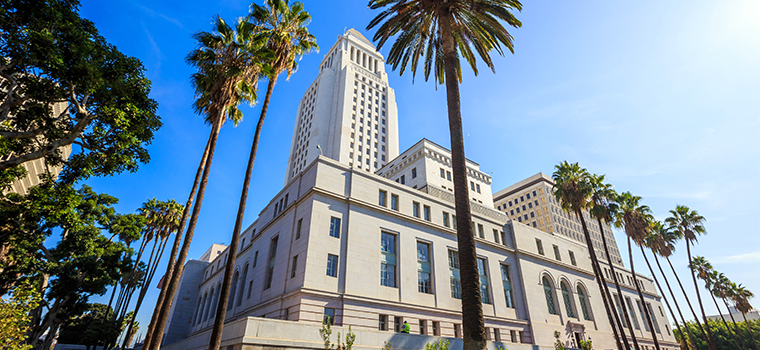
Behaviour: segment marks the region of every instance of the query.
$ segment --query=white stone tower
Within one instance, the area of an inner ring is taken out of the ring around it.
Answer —
[[[397,112],[394,90],[389,87],[383,58],[372,43],[353,28],[342,35],[324,57],[317,77],[305,93],[300,102],[289,155],[286,179],[287,183],[321,154],[351,166],[373,172],[380,168],[399,154]]]

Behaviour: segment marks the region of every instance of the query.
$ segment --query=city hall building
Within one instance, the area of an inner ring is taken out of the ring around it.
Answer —
[[[299,104],[284,186],[241,236],[222,341],[223,349],[287,348],[292,349],[324,349],[318,330],[325,318],[334,323],[335,332],[350,329],[357,334],[355,349],[380,349],[387,340],[394,349],[418,349],[440,337],[449,337],[453,349],[462,348],[461,293],[450,151],[425,138],[399,155],[397,112],[394,91],[388,84],[383,58],[366,38],[352,28],[342,35],[324,57],[317,77]],[[466,161],[470,201],[477,252],[482,306],[490,349],[553,349],[555,331],[560,332],[560,340],[571,349],[581,340],[592,340],[596,349],[616,349],[615,343],[578,219],[562,211],[551,195],[553,181],[541,173],[493,194],[491,176],[481,171],[478,163]],[[201,259],[189,261],[176,294],[163,342],[163,349],[206,349],[210,337],[227,257],[227,248],[214,246]],[[639,300],[630,271],[624,267],[610,226],[591,228],[594,245],[602,261],[601,234],[606,236],[636,337],[643,349],[655,349],[642,308],[648,308],[662,350],[678,348],[652,279],[638,274],[645,300]],[[605,282],[614,289],[607,264],[603,264]],[[411,334],[398,334],[404,322],[411,325]]]

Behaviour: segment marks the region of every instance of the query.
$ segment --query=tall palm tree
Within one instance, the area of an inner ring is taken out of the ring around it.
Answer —
[[[753,341],[753,346],[758,349],[756,338],[753,334],[751,326],[749,322],[746,317],[746,313],[750,312],[753,308],[749,301],[750,299],[754,297],[754,294],[745,287],[740,284],[731,283],[729,288],[731,297],[735,304],[735,308],[741,313],[744,319],[746,325],[749,331],[750,336]]]
[[[265,61],[269,75],[266,94],[252,144],[240,199],[238,211],[232,237],[218,305],[214,325],[209,344],[210,349],[219,350],[227,308],[235,263],[238,250],[238,243],[243,222],[251,175],[254,164],[261,132],[273,90],[280,73],[286,72],[288,80],[297,67],[297,60],[314,49],[318,49],[315,38],[306,27],[311,20],[309,13],[305,11],[302,3],[296,2],[290,7],[287,0],[266,0],[267,8],[252,3],[252,11],[249,17],[255,25],[256,36],[261,43],[262,52],[268,56]]]
[[[143,342],[147,348],[151,343],[154,331],[159,318],[165,308],[165,302],[168,286],[173,274],[177,256],[182,240],[182,235],[190,209],[202,175],[211,140],[208,139],[205,149],[198,167],[192,188],[185,206],[184,207],[181,219],[175,237],[167,264],[167,268],[163,277],[163,281],[161,289]]]
[[[726,286],[728,286],[731,282],[724,274],[714,270],[712,270],[709,275],[707,280],[705,281],[707,290],[711,292],[711,296],[727,329],[730,331],[731,329],[728,325],[724,316],[720,313],[720,309],[717,302],[716,297],[721,298],[725,306],[734,326],[734,341],[737,337],[741,343],[741,348],[746,349],[746,343],[742,334],[734,318],[727,301],[728,295]]]
[[[598,225],[599,233],[601,237],[605,254],[611,271],[612,277],[618,293],[619,302],[621,306],[626,307],[622,297],[622,293],[608,247],[603,222],[609,225],[614,221],[614,214],[617,210],[617,205],[615,201],[617,194],[611,185],[604,182],[605,176],[603,175],[589,174],[586,179],[591,187],[591,197],[589,213],[592,218],[596,218]],[[614,313],[616,323],[621,331],[626,347],[628,347],[627,340],[625,340],[625,331],[620,321],[618,313]],[[606,283],[603,284],[609,299],[613,298]]]
[[[194,104],[196,112],[206,116],[206,121],[212,124],[207,153],[195,202],[183,241],[182,246],[166,290],[164,301],[151,336],[151,344],[147,344],[146,349],[157,350],[160,345],[172,300],[177,287],[190,246],[201,207],[220,129],[227,118],[236,124],[242,120],[243,114],[238,108],[242,102],[254,103],[256,99],[256,87],[261,71],[262,50],[260,40],[256,40],[255,26],[246,20],[239,19],[234,28],[218,16],[214,22],[214,32],[199,32],[193,35],[199,45],[186,58],[187,63],[197,68],[197,72],[192,75],[191,80],[195,88],[196,100]]]
[[[693,349],[697,348],[696,338],[687,325],[671,287],[659,262],[658,256],[662,256],[669,257],[673,252],[675,248],[674,242],[678,240],[678,236],[658,221],[652,220],[649,234],[646,239],[645,246],[652,251],[655,261],[668,289],[674,305],[680,317],[682,323],[688,335]],[[647,257],[642,248],[642,252],[649,267],[653,277],[657,284],[678,329],[682,339],[687,342],[679,325],[678,320],[674,314],[672,308],[665,297],[665,294],[657,279],[656,275],[652,269]]]
[[[649,312],[638,281],[633,260],[632,251],[632,241],[638,245],[643,245],[646,238],[650,231],[651,211],[648,206],[640,204],[641,197],[632,195],[630,192],[624,192],[616,197],[616,202],[619,208],[615,213],[615,226],[623,229],[627,237],[628,248],[631,271],[632,278],[638,294],[646,321],[649,327],[652,338],[656,349],[660,349],[659,344],[652,321],[652,316]]]
[[[161,242],[159,251],[152,262],[149,259],[148,267],[148,271],[138,297],[134,310],[135,316],[139,311],[145,296],[151,284],[171,234],[175,232],[179,228],[180,214],[183,209],[182,205],[173,200],[166,202],[161,202],[161,226],[159,233]],[[127,335],[131,334],[135,322],[134,317],[129,322],[126,333]],[[128,346],[130,339],[125,337],[122,349]]]
[[[601,270],[591,238],[586,225],[582,211],[588,208],[592,203],[593,187],[589,180],[590,177],[586,169],[580,167],[578,163],[569,164],[566,160],[555,167],[556,171],[552,174],[555,184],[553,190],[553,194],[564,210],[575,215],[580,219],[590,256],[592,261],[592,265],[597,283],[601,293],[611,326],[615,329],[617,319],[612,316],[614,305],[609,297],[609,291],[604,288],[605,284],[602,278]],[[624,330],[621,326],[621,336],[625,345],[626,349],[630,349],[625,334]],[[635,339],[635,335],[632,334],[635,348],[639,349]],[[618,347],[621,347],[618,339]]]
[[[703,224],[706,219],[695,211],[684,205],[677,205],[675,210],[670,210],[671,216],[666,219],[666,223],[670,226],[671,229],[679,233],[686,240],[687,253],[690,267],[692,263],[692,256],[689,247],[697,241],[696,234],[707,234]],[[707,320],[696,279],[695,271],[690,269],[698,301],[704,322],[704,327],[706,331],[709,345],[711,350],[718,350]]]
[[[714,282],[713,276],[717,277],[717,272],[713,268],[713,267],[706,258],[699,256],[695,256],[689,268],[697,273],[698,278],[704,281],[705,287],[709,293],[714,303],[722,321],[728,332],[731,334],[731,330],[726,321],[719,307],[712,290]],[[744,349],[744,346],[740,346],[740,345],[734,334],[731,335],[736,346]]]
[[[397,36],[387,59],[394,69],[400,67],[401,75],[409,64],[414,78],[421,57],[424,62],[424,74],[426,81],[433,71],[437,84],[445,84],[446,88],[451,147],[459,260],[461,281],[463,333],[463,350],[485,349],[486,338],[480,294],[474,238],[471,224],[471,214],[467,183],[467,173],[462,126],[459,87],[462,77],[459,56],[463,56],[477,76],[476,64],[478,57],[494,72],[494,66],[489,53],[494,49],[500,56],[504,53],[502,46],[514,53],[512,35],[503,27],[502,22],[514,28],[520,28],[522,24],[510,11],[523,9],[519,0],[452,0],[444,1],[422,0],[369,0],[369,7],[374,10],[383,9],[368,25],[367,30],[379,26],[373,39],[378,42],[378,50],[392,37]],[[478,54],[473,53],[473,46]]]

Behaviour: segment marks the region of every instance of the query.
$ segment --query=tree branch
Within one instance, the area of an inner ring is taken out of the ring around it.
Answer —
[[[23,132],[1,131],[0,132],[0,136],[10,139],[32,138],[42,134],[42,130],[39,128],[37,128],[30,131]]]

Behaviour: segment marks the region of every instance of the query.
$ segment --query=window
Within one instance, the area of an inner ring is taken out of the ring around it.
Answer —
[[[329,323],[330,325],[334,325],[335,312],[335,308],[329,308],[325,307],[324,309],[323,320],[323,324],[325,324]]]
[[[573,308],[571,295],[566,283],[562,281],[561,286],[561,290],[566,311],[568,317],[575,318],[575,313]]]
[[[474,182],[470,181],[470,187],[473,192],[475,190],[475,186]]]
[[[405,175],[402,175],[400,178],[400,182],[401,184],[405,184]]]
[[[332,237],[339,238],[340,236],[341,219],[335,217],[331,217],[330,230],[329,235]]]
[[[452,172],[448,171],[446,173],[446,179],[450,181],[451,181],[451,173]]]
[[[254,254],[253,265],[254,269],[256,267],[257,263],[258,252],[257,250]]]
[[[423,212],[424,220],[429,221],[431,221],[431,210],[430,206],[424,205],[423,208]]]
[[[554,294],[550,283],[547,277],[542,277],[542,282],[546,301],[549,314],[558,315],[555,305],[554,300]]]
[[[568,251],[571,263],[573,266],[577,266],[577,265],[574,254],[572,251]]]
[[[540,239],[536,239],[536,243],[538,252],[540,255],[544,255],[544,253],[542,243]]]
[[[461,338],[461,333],[460,329],[462,327],[458,324],[454,324],[454,334],[455,338]]]
[[[418,219],[420,216],[420,203],[416,202],[413,202],[413,216],[417,217]]]
[[[620,319],[623,327],[628,327],[628,324],[624,315],[623,310],[621,307],[620,301],[620,297],[614,294],[613,293],[613,297],[618,313]]]
[[[482,258],[477,259],[480,284],[481,301],[486,304],[490,304],[490,299],[488,291],[488,278],[486,268],[486,260]]]
[[[292,261],[291,278],[294,278],[296,274],[298,263],[298,255],[297,255],[293,257]]]
[[[479,184],[476,184],[476,191],[477,193],[481,193],[480,186]]]
[[[388,316],[386,315],[379,315],[379,319],[378,330],[382,331],[386,331],[388,326],[387,324]]]
[[[421,242],[417,242],[418,278],[418,292],[432,294],[431,282],[431,278],[430,251],[430,245],[426,243]]]
[[[656,333],[661,333],[656,317],[653,317],[654,314],[652,308],[651,303],[645,303],[647,309],[651,320],[654,327]]]
[[[585,320],[591,320],[590,314],[588,310],[587,303],[586,294],[583,289],[579,284],[577,287],[577,292],[582,313]]]
[[[514,302],[512,294],[512,288],[510,275],[509,270],[509,265],[501,265],[501,273],[503,282],[503,286],[505,295],[506,304],[508,308],[514,308]]]
[[[556,260],[561,261],[561,258],[559,248],[557,245],[553,245],[553,249],[555,257]]]
[[[392,194],[391,197],[391,209],[394,210],[399,210],[399,199],[398,195]]]
[[[496,328],[494,328],[494,341],[499,342],[501,341],[500,332],[500,330]]]
[[[478,234],[480,238],[485,239],[484,232],[484,228],[482,224],[479,224],[477,225],[478,229]]]
[[[440,176],[441,178],[445,178],[445,170],[442,168],[440,168]]]
[[[419,320],[419,328],[421,336],[426,334],[426,320]]]
[[[387,206],[386,202],[387,192],[382,190],[380,190],[379,193],[379,205],[382,206]]]
[[[448,258],[450,271],[450,275],[451,297],[457,299],[461,299],[461,284],[458,255],[457,251],[449,249],[448,252]]]
[[[514,330],[510,330],[510,336],[511,342],[516,343],[517,341],[517,332]]]
[[[499,235],[497,230],[495,229],[493,229],[493,233],[494,241],[497,243],[499,243]]]
[[[625,300],[628,311],[631,318],[631,321],[635,329],[640,329],[638,322],[636,318],[632,303],[630,298],[626,297]],[[649,331],[648,325],[645,321],[644,323],[646,328],[646,331]],[[642,320],[644,320],[643,314],[641,309],[640,308],[640,312],[642,315]]]
[[[446,227],[450,227],[450,221],[449,214],[447,212],[443,212],[443,225]]]
[[[452,215],[452,227],[455,231],[457,228],[456,216]]]
[[[506,246],[507,246],[507,241],[505,232],[501,231],[500,230],[501,242],[502,244]]]
[[[328,254],[327,265],[326,275],[332,277],[337,277],[338,261],[338,255]]]
[[[302,219],[299,219],[297,223],[296,230],[295,238],[296,240],[300,238],[301,234],[302,224]]]
[[[440,336],[440,331],[439,322],[437,321],[432,321],[432,332],[434,336]]]
[[[269,259],[268,263],[264,289],[269,289],[271,286],[273,277],[273,273],[278,242],[278,235],[271,240],[270,245]]]
[[[411,174],[412,172],[412,179],[416,178],[417,176],[417,172],[416,168],[413,168]]]
[[[396,256],[395,251],[396,235],[382,231],[381,238],[381,285],[391,287],[396,287]]]

